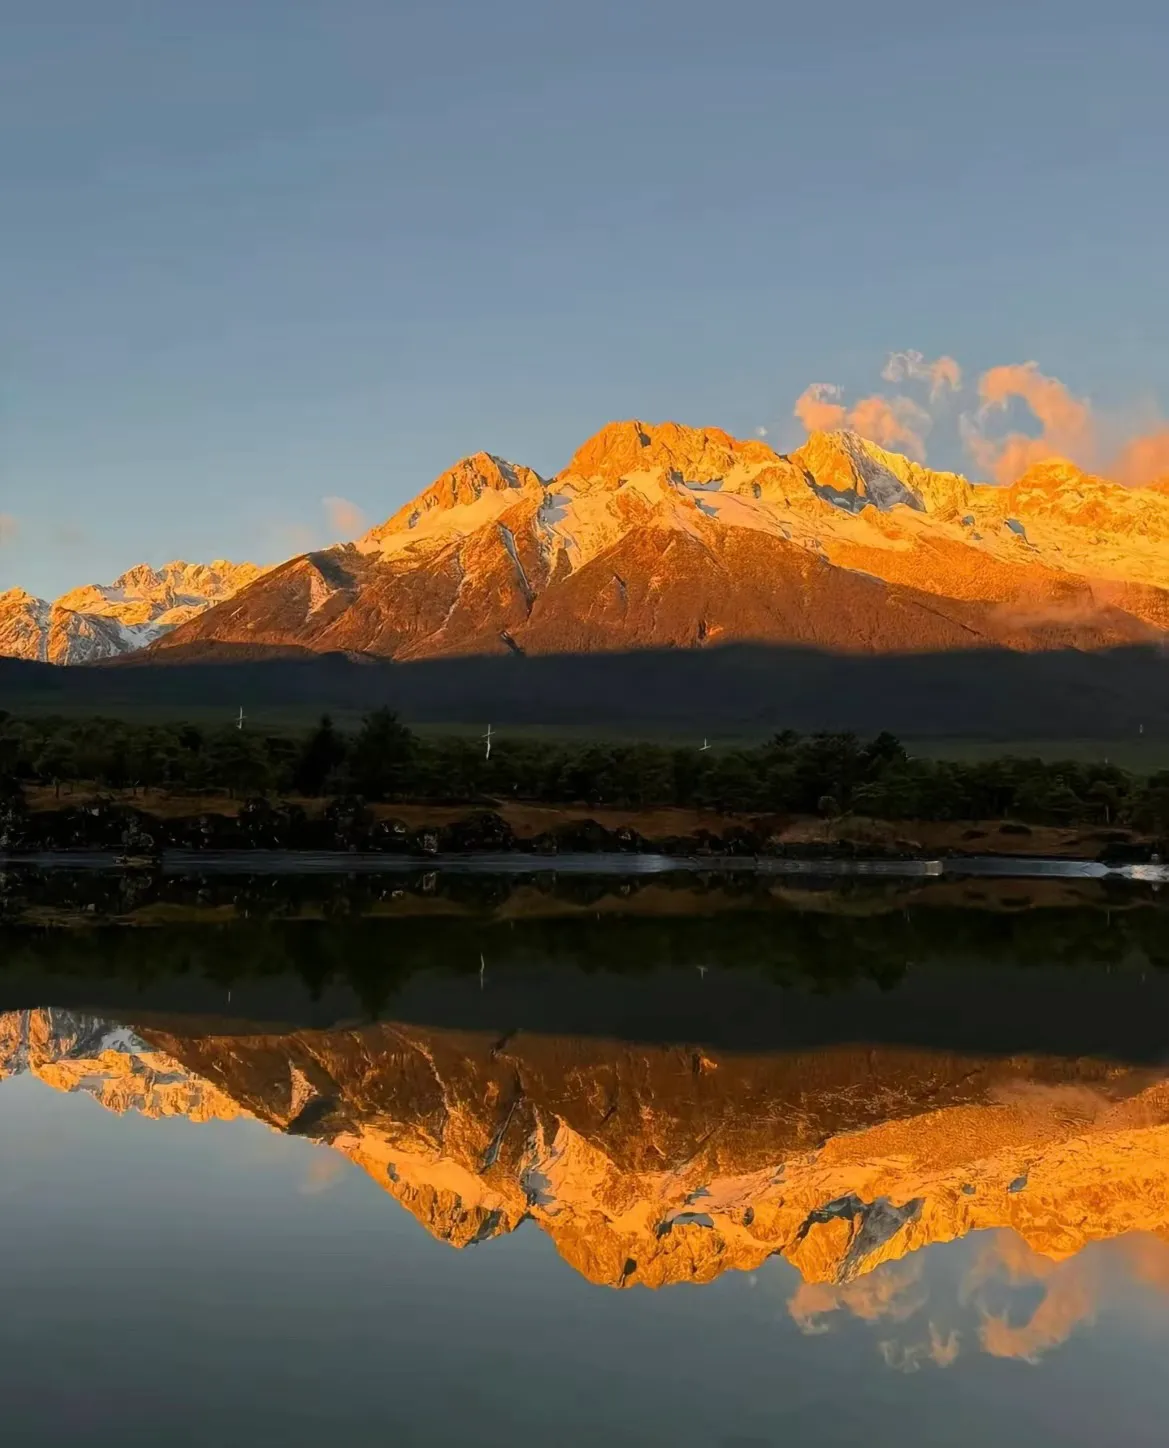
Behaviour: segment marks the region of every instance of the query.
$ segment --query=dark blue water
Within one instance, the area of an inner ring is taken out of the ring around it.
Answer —
[[[28,1448],[68,1445],[622,1445],[1161,1445],[1169,1402],[1169,998],[1155,906],[1115,919],[1112,907],[930,920],[911,911],[850,918],[851,896],[825,932],[833,901],[816,899],[810,920],[780,915],[704,924],[735,941],[731,962],[693,963],[694,920],[654,920],[655,956],[638,969],[639,928],[590,922],[528,936],[505,920],[482,924],[484,971],[421,961],[372,1008],[337,966],[315,974],[304,942],[363,954],[361,979],[418,947],[418,935],[325,924],[247,973],[255,935],[206,927],[199,953],[171,928],[80,936],[25,927],[4,936],[0,1012],[0,1389],[6,1441]],[[840,969],[840,953],[868,953],[882,941],[878,975]],[[466,954],[473,922],[448,939]],[[901,941],[908,969],[887,973]],[[786,966],[761,966],[765,943]]]
[[[22,1444],[384,1444],[782,1444],[1162,1444],[1169,1394],[1162,1358],[1169,1339],[1169,1300],[1162,1284],[1146,1282],[1123,1243],[1111,1243],[995,1296],[985,1263],[1003,1253],[994,1234],[927,1249],[907,1267],[880,1268],[868,1292],[809,1294],[793,1268],[775,1259],[754,1273],[729,1272],[707,1285],[619,1291],[586,1283],[535,1228],[457,1252],[434,1238],[362,1173],[321,1148],[248,1121],[203,1124],[109,1114],[91,1100],[21,1078],[0,1086],[0,1216],[8,1307],[0,1320],[0,1371],[7,1441]],[[985,1323],[993,1310],[1019,1328],[987,1347]],[[1051,1333],[1025,1331],[1059,1297]]]

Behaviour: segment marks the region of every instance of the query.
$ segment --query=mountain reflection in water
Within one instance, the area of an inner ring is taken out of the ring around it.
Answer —
[[[653,1045],[593,1037],[487,1033],[386,1021],[322,1030],[258,1030],[247,1023],[148,1015],[105,1019],[51,1007],[0,1016],[0,1073],[29,1073],[58,1091],[86,1091],[110,1111],[207,1120],[247,1116],[330,1149],[360,1167],[436,1237],[460,1249],[536,1224],[582,1277],[613,1288],[708,1282],[727,1270],[753,1272],[777,1254],[801,1274],[789,1311],[805,1331],[823,1331],[839,1312],[900,1326],[925,1320],[925,1337],[885,1339],[891,1362],[947,1364],[964,1340],[998,1356],[1037,1357],[1092,1315],[1105,1278],[1094,1244],[1114,1242],[1122,1268],[1146,1283],[1169,1281],[1169,1068],[1043,1055],[996,1055],[858,1044],[769,1053],[742,1053],[693,1044]],[[973,1234],[983,1234],[955,1293],[974,1329],[923,1296],[920,1253]],[[1040,1293],[1021,1322],[1008,1305],[1021,1286]]]
[[[508,1253],[523,1241],[544,1241],[559,1266],[548,1310],[566,1324],[588,1283],[619,1308],[635,1337],[644,1302],[708,1304],[714,1330],[746,1352],[748,1312],[726,1291],[758,1287],[793,1342],[824,1356],[825,1372],[851,1331],[867,1338],[873,1368],[898,1372],[990,1365],[995,1358],[1055,1364],[1141,1305],[1148,1337],[1159,1341],[1169,1317],[1169,918],[1156,893],[1134,886],[956,883],[857,890],[478,885],[472,893],[441,881],[381,900],[350,884],[168,882],[164,900],[137,884],[9,881],[7,924],[0,924],[0,1112],[19,1108],[21,1081],[92,1099],[112,1114],[194,1123],[201,1140],[227,1132],[305,1152],[327,1233],[339,1182],[362,1182],[357,1168],[480,1281],[478,1302],[502,1289],[536,1310]],[[5,1180],[19,1182],[24,1150],[9,1133]],[[853,1441],[846,1419],[818,1420],[828,1441]],[[499,1261],[488,1293],[473,1264]],[[138,1182],[129,1170],[122,1185],[131,1216]],[[585,1377],[600,1348],[576,1347]],[[697,1294],[636,1291],[698,1284]],[[762,1422],[777,1404],[757,1393]]]

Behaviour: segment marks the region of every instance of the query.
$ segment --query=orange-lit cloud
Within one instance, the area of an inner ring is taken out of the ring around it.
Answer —
[[[1160,485],[1169,492],[1169,424],[1159,421],[1150,429],[1138,432],[1123,419],[1126,409],[1097,413],[1088,399],[1075,395],[1063,381],[1042,371],[1034,361],[993,366],[977,379],[978,404],[956,418],[961,439],[975,466],[975,476],[1010,485],[1037,464],[1060,459],[1129,487]],[[973,389],[963,387],[963,371],[955,358],[945,355],[930,360],[917,350],[891,351],[880,374],[886,381],[928,390],[928,406],[908,396],[874,394],[849,405],[839,387],[830,383],[813,383],[798,397],[793,412],[808,432],[849,429],[880,445],[925,461],[925,443],[936,417],[955,421],[946,400]],[[1015,419],[1005,414],[1025,408],[1035,424],[1026,431],[1010,426]]]
[[[1063,1343],[1078,1326],[1092,1324],[1111,1286],[1114,1291],[1118,1276],[1164,1292],[1169,1290],[1169,1244],[1150,1233],[1137,1233],[1086,1249],[1070,1259],[1057,1262],[1034,1251],[1014,1232],[1006,1230],[993,1234],[968,1275],[964,1289],[977,1308],[983,1284],[996,1278],[1014,1287],[1043,1285],[1043,1295],[1028,1320],[1014,1322],[1005,1315],[980,1309],[979,1339],[984,1350],[994,1356],[1017,1358],[1035,1362],[1053,1348]],[[1119,1266],[1120,1273],[1108,1271],[1109,1258]]]
[[[347,1159],[328,1148],[318,1148],[309,1159],[308,1169],[299,1189],[300,1195],[315,1195],[330,1190],[341,1178],[349,1167]]]
[[[1003,483],[1011,483],[1031,466],[1053,458],[1066,458],[1082,466],[1091,467],[1096,454],[1096,426],[1088,401],[1074,397],[1063,383],[1042,373],[1034,362],[996,366],[983,374],[978,382],[982,409],[966,430],[966,442],[977,465]],[[1027,405],[1042,429],[1037,437],[1014,431],[1001,438],[993,438],[984,431],[984,424],[995,411],[1004,409],[1015,399]]]
[[[1091,1325],[1110,1304],[1124,1300],[1132,1283],[1169,1295],[1169,1243],[1149,1232],[1138,1232],[1090,1245],[1062,1261],[1038,1252],[1016,1231],[1006,1228],[981,1234],[981,1249],[959,1280],[955,1306],[973,1315],[969,1332],[948,1323],[953,1309],[946,1299],[928,1294],[926,1269],[919,1257],[886,1263],[849,1283],[802,1283],[788,1302],[789,1313],[802,1332],[813,1334],[828,1332],[837,1313],[850,1315],[884,1331],[878,1349],[889,1367],[910,1373],[929,1363],[945,1368],[957,1360],[964,1334],[989,1355],[1036,1363],[1082,1327]],[[1027,1315],[1019,1313],[1026,1301]]]
[[[1130,1274],[1134,1280],[1163,1292],[1169,1292],[1169,1243],[1149,1232],[1135,1232],[1118,1241],[1117,1247]]]
[[[846,428],[883,447],[902,451],[922,463],[926,456],[925,438],[933,423],[930,412],[910,396],[873,394],[847,406],[840,388],[832,383],[813,383],[796,400],[794,414],[809,432],[838,430]],[[955,359],[945,356],[930,360],[917,350],[890,352],[881,374],[888,382],[925,384],[933,403],[945,393],[959,390],[963,372]]]
[[[1143,486],[1169,477],[1169,428],[1161,424],[1153,431],[1130,438],[1118,448],[1105,448],[1102,438],[1120,431],[1114,419],[1097,416],[1088,400],[1074,396],[1061,380],[1043,374],[1034,362],[994,367],[982,375],[978,384],[982,407],[975,419],[966,419],[965,441],[977,465],[1002,483],[1012,483],[1035,464],[1061,457],[1127,486]],[[994,412],[1018,400],[1032,412],[1041,429],[1036,437],[1014,431],[997,439],[986,432],[986,423]]]
[[[891,449],[902,448],[907,454],[919,461],[925,460],[925,445],[924,434],[932,423],[929,414],[911,399],[906,397],[886,398],[878,394],[858,401],[848,414],[848,425],[862,436],[880,445]]]
[[[1127,486],[1141,486],[1169,479],[1169,428],[1162,429],[1133,439],[1122,447],[1109,471],[1109,475]]]
[[[828,383],[811,383],[797,399],[792,412],[808,432],[837,430],[845,425],[847,410],[839,400],[842,394],[838,386]]]
[[[929,1328],[930,1358],[938,1367],[945,1368],[951,1366],[958,1356],[960,1347],[960,1337],[956,1330],[952,1330],[943,1337],[940,1330],[931,1321]]]
[[[1087,1273],[1070,1270],[1061,1272],[1052,1279],[1043,1297],[1030,1318],[1021,1324],[1012,1323],[1006,1316],[984,1314],[980,1331],[980,1342],[984,1351],[993,1356],[1022,1359],[1034,1363],[1050,1350],[1066,1341],[1076,1327],[1095,1321],[1098,1288]]]
[[[321,500],[330,529],[342,538],[349,539],[365,531],[366,521],[362,510],[355,504],[344,498],[331,496]]]
[[[875,395],[861,399],[850,408],[841,401],[841,389],[833,384],[816,382],[807,388],[796,401],[793,412],[808,432],[837,430],[847,428],[884,447],[902,449],[920,462],[925,458],[924,434],[930,426],[930,415],[910,398]]]
[[[871,1272],[844,1284],[803,1283],[789,1300],[789,1312],[801,1331],[812,1335],[829,1331],[837,1314],[848,1314],[871,1325],[882,1335],[876,1346],[888,1367],[910,1373],[930,1364],[944,1368],[955,1362],[965,1341],[992,1356],[1036,1363],[1117,1304],[1129,1303],[1133,1285],[1169,1295],[1169,1243],[1148,1231],[1090,1243],[1074,1255],[1059,1260],[1036,1250],[1017,1232],[1007,1228],[978,1234],[979,1251],[957,1279],[935,1272],[916,1257],[885,1263]],[[953,1320],[955,1308],[969,1316],[969,1326]]]
[[[980,1317],[979,1337],[982,1349],[991,1355],[1036,1362],[1049,1350],[1065,1341],[1077,1326],[1094,1320],[1102,1283],[1097,1256],[1084,1253],[1059,1263],[1034,1251],[1019,1235],[1009,1229],[992,1233],[966,1277],[963,1293],[973,1302]],[[1044,1283],[1043,1295],[1027,1321],[1013,1321],[1005,1314],[992,1312],[981,1304],[982,1290],[987,1283],[998,1280],[1014,1288]]]

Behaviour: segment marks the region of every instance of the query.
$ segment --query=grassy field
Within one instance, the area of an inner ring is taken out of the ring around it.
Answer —
[[[151,704],[147,706],[104,703],[96,707],[86,704],[47,702],[35,697],[0,697],[0,708],[24,718],[50,717],[81,719],[94,717],[115,718],[141,724],[176,724],[191,723],[209,727],[234,724],[239,710],[215,706]],[[247,727],[269,732],[302,732],[317,722],[321,711],[297,706],[276,706],[246,711]],[[338,725],[357,727],[362,716],[359,712],[329,711]]]

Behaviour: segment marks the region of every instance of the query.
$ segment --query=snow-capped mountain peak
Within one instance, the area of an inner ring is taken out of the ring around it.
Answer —
[[[210,564],[169,563],[158,569],[139,564],[108,585],[89,584],[72,590],[51,603],[16,588],[0,595],[0,655],[61,664],[89,663],[142,648],[216,603],[222,602],[261,574],[257,565],[218,560]]]
[[[936,471],[848,431],[816,432],[788,455],[759,438],[739,439],[720,429],[628,420],[609,424],[581,445],[554,478],[485,452],[467,456],[358,541],[292,560],[162,639],[152,652],[159,660],[183,658],[183,650],[297,648],[370,654],[401,660],[491,652],[564,653],[767,642],[851,652],[918,652],[984,647],[1097,649],[1169,636],[1169,496],[1156,490],[1126,488],[1053,462],[1006,488]]]

